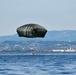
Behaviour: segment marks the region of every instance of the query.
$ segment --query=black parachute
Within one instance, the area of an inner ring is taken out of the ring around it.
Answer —
[[[21,37],[27,37],[32,38],[39,37],[43,37],[41,38],[45,37],[45,35],[47,32],[47,30],[43,27],[37,24],[27,24],[22,26],[21,26],[17,28],[17,32],[20,38]]]

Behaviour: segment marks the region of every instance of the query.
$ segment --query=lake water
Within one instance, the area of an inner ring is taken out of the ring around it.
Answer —
[[[13,54],[9,55],[11,54],[0,54],[0,75],[76,75],[76,57],[75,53],[73,56],[73,53],[69,54],[68,53],[66,54],[61,54],[57,55],[59,54],[45,55],[29,55],[19,54],[19,55]]]

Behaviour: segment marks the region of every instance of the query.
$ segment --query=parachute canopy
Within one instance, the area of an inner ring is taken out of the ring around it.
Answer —
[[[17,28],[17,32],[20,38],[21,37],[27,37],[31,38],[38,37],[43,37],[41,38],[45,37],[45,35],[47,32],[47,30],[43,27],[37,24],[27,24],[22,26],[21,26]]]

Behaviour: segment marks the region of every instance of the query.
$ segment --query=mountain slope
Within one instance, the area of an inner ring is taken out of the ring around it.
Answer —
[[[0,36],[0,42],[7,41],[24,41],[33,40],[37,40],[50,41],[76,41],[76,30],[64,30],[60,31],[48,31],[45,37],[46,38],[30,38],[20,37],[16,34],[14,35],[4,36]]]

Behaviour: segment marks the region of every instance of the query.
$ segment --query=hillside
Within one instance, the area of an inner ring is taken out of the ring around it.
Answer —
[[[4,36],[0,36],[0,42],[9,41],[22,41],[33,40],[37,40],[50,41],[76,41],[76,30],[64,30],[60,31],[48,31],[45,37],[46,38],[30,38],[20,37],[16,34],[14,35]]]

